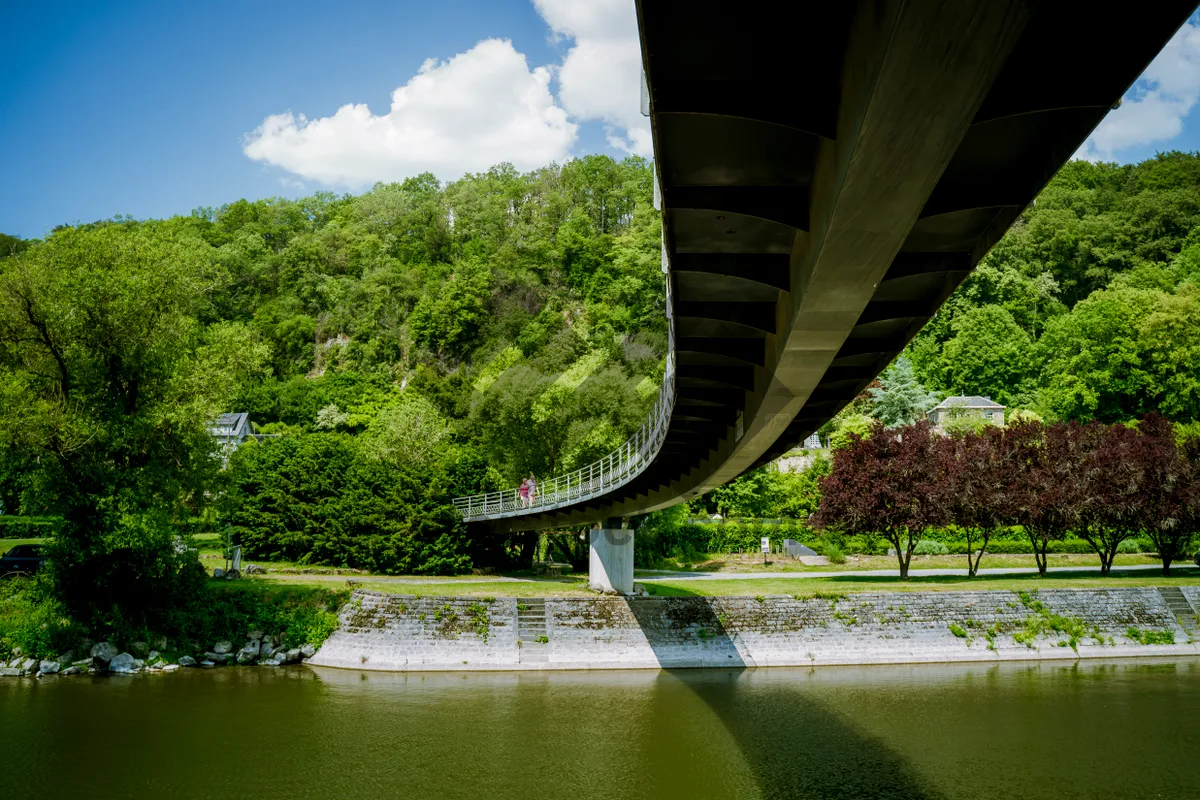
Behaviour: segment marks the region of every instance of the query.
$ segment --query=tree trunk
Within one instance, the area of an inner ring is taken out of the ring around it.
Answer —
[[[1047,545],[1044,539],[1036,534],[1026,527],[1026,534],[1030,541],[1035,558],[1035,563],[1038,569],[1039,576],[1044,577],[1046,573],[1045,552]]]
[[[1113,560],[1115,557],[1115,546],[1110,547],[1103,544],[1098,550],[1101,561],[1101,576],[1109,576]]]
[[[900,576],[902,580],[909,580],[909,568],[913,546],[910,538],[909,546],[905,549],[903,557],[901,559],[901,574]],[[899,549],[896,553],[900,554]]]
[[[970,543],[968,538],[968,545],[969,577],[973,578],[976,577],[982,557],[990,540],[990,533],[986,531],[982,534],[982,541],[981,541],[978,555],[974,559],[974,563],[971,562]]]

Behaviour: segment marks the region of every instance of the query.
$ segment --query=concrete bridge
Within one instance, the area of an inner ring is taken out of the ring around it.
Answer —
[[[861,392],[899,353],[1089,135],[1195,8],[1195,0],[1124,4],[1121,14],[1098,14],[1091,3],[1020,0],[875,1],[818,3],[721,3],[637,0],[645,79],[644,108],[652,121],[657,198],[661,203],[671,351],[662,391],[648,422],[623,449],[581,471],[548,482],[524,505],[514,490],[455,500],[470,525],[482,531],[501,532],[601,525],[592,532],[592,578],[596,585],[628,592],[632,586],[632,531],[621,530],[620,518],[689,500],[791,450]]]

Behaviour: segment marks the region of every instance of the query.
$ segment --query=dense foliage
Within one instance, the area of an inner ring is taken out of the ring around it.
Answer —
[[[56,230],[42,242],[0,241],[0,512],[61,519],[50,574],[67,611],[100,626],[161,622],[173,606],[195,599],[199,574],[179,534],[231,522],[249,555],[392,572],[457,572],[475,566],[506,565],[533,552],[520,536],[469,543],[447,503],[450,497],[575,467],[607,453],[639,425],[660,384],[665,345],[659,216],[651,206],[651,172],[646,161],[587,157],[522,175],[506,165],[444,185],[427,174],[352,197],[323,193],[299,200],[242,201],[163,221],[115,220]],[[245,447],[225,463],[207,430],[210,419],[225,411],[248,411],[259,433],[280,435]],[[131,608],[154,619],[125,619]]]
[[[176,535],[232,521],[242,545],[257,556],[392,571],[442,572],[528,561],[536,536],[470,541],[445,507],[452,496],[560,473],[604,455],[641,424],[660,384],[666,345],[660,221],[651,204],[651,168],[645,161],[592,156],[522,174],[505,165],[445,185],[426,174],[355,196],[321,193],[298,200],[240,201],[163,221],[110,221],[58,229],[38,243],[0,237],[0,508],[5,514],[58,520],[53,578],[69,613],[121,622],[125,608],[170,608],[171,598],[194,597],[197,575]],[[875,425],[906,426],[947,393],[987,394],[1030,419],[1126,422],[1157,411],[1175,423],[1195,423],[1200,407],[1200,157],[1172,152],[1136,165],[1068,164],[888,372],[822,433],[837,451],[863,438]],[[644,527],[649,558],[706,547],[740,547],[750,529],[679,533],[688,514],[804,520],[818,507],[827,459],[799,472],[759,469]],[[205,424],[221,411],[249,411],[258,433],[282,435],[246,447],[222,469]],[[1038,531],[1046,553],[1063,546],[1062,530],[1085,532],[1106,549],[1107,524],[1042,518],[1027,501],[1023,531]],[[1007,541],[988,518],[962,507],[960,533]],[[1171,528],[1166,516],[1143,532]]]
[[[262,444],[248,443],[235,454],[232,475],[237,477],[234,490],[238,501],[232,510],[233,533],[250,558],[352,567],[379,573],[454,573],[470,566],[463,540],[464,527],[445,496],[446,486],[433,486],[434,472],[411,461],[390,465],[370,456],[354,438],[344,434],[304,434]]]
[[[924,386],[940,394],[986,395],[1006,405],[1032,409],[1047,419],[1124,422],[1156,411],[1177,422],[1200,418],[1200,292],[1200,156],[1173,152],[1131,166],[1074,161],[1064,167],[907,350],[917,376]]]

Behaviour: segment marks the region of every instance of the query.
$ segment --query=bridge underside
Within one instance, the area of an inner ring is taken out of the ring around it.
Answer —
[[[554,511],[471,524],[495,532],[569,527],[657,509],[690,499],[786,452],[827,421],[875,379],[964,279],[1123,94],[1193,10],[1195,0],[1162,0],[1116,16],[1096,13],[1093,3],[1010,0],[796,4],[716,4],[638,0],[638,12],[669,263],[678,393],[666,442],[648,469],[612,494]]]

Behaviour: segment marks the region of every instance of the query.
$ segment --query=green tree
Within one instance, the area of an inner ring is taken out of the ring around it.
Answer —
[[[258,373],[267,353],[245,327],[224,321],[203,328],[198,319],[211,297],[224,288],[224,276],[207,256],[208,246],[193,234],[171,224],[124,224],[62,230],[9,261],[0,271],[0,447],[23,453],[32,461],[31,496],[39,507],[65,518],[53,553],[52,574],[58,593],[72,612],[110,625],[130,614],[159,615],[183,594],[194,573],[175,548],[173,522],[203,506],[218,464],[206,425],[235,395],[240,383]]]
[[[1032,344],[1029,335],[1015,321],[1007,309],[996,305],[986,305],[971,309],[957,316],[953,323],[954,336],[943,347],[943,367],[947,389],[955,395],[986,395],[1005,405],[1012,404],[1021,394],[1031,369],[1030,352]]]
[[[873,401],[873,415],[888,427],[892,427],[911,424],[924,417],[926,412],[938,402],[935,394],[926,390],[917,379],[909,359],[902,355],[884,372],[879,381],[881,387],[868,389]]]
[[[1043,404],[1047,411],[1062,418],[1111,422],[1129,420],[1157,410],[1178,421],[1200,417],[1200,379],[1193,367],[1200,354],[1200,302],[1192,289],[1173,296],[1157,290],[1118,288],[1098,292],[1052,323],[1037,347],[1042,363]]]

